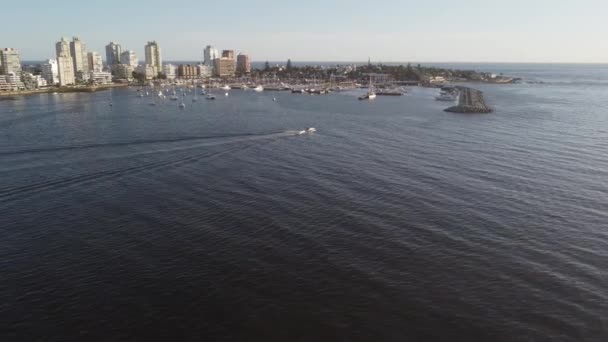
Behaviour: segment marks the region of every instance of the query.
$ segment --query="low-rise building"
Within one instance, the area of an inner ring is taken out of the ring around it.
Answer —
[[[178,76],[181,78],[190,79],[197,78],[198,76],[198,70],[197,66],[189,64],[183,64],[178,66]]]
[[[151,80],[157,77],[158,76],[158,72],[156,67],[152,65],[148,64],[144,65],[141,65],[136,68],[137,72],[144,75],[146,80]]]
[[[94,72],[90,72],[90,79],[93,83],[98,84],[108,84],[112,83],[112,75],[110,72],[98,71],[92,71]],[[128,79],[130,78],[125,78]]]
[[[49,59],[41,64],[41,69],[42,77],[46,80],[48,85],[55,85],[59,84],[59,76],[58,63],[56,59]]]
[[[176,78],[177,76],[177,68],[175,65],[171,64],[164,64],[163,67],[162,73],[167,77],[165,78],[172,80]]]
[[[213,67],[209,65],[202,64],[198,64],[200,65],[197,65],[199,78],[200,77],[203,78],[207,78],[212,76],[213,72]]]
[[[41,75],[35,75],[31,73],[27,72],[24,72],[22,76],[24,85],[26,89],[36,89],[47,86],[47,82],[46,81]]]
[[[21,75],[14,72],[11,72],[8,74],[0,77],[4,77],[6,83],[8,84],[9,90],[21,90],[25,89],[25,85],[24,84],[21,80]]]
[[[111,72],[112,76],[113,74],[115,79],[120,80],[132,80],[133,78],[133,71],[135,71],[135,68],[129,65],[123,64],[113,64],[112,67]]]

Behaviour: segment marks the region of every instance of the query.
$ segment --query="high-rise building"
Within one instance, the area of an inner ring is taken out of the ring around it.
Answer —
[[[236,71],[239,73],[243,74],[247,74],[251,72],[251,61],[249,56],[244,54],[239,54],[237,57],[237,66]]]
[[[78,80],[83,81],[88,81],[89,77],[88,62],[87,57],[86,44],[77,37],[73,37],[73,39],[70,43],[70,51],[73,62],[73,69],[76,76]]]
[[[222,57],[224,58],[235,59],[234,50],[223,50],[222,53]]]
[[[213,67],[215,59],[216,59],[220,57],[218,49],[217,49],[210,45],[207,45],[204,51],[204,63],[205,65]]]
[[[56,43],[57,62],[58,66],[59,81],[59,85],[62,86],[71,85],[75,84],[75,78],[74,65],[71,54],[70,48],[70,44],[65,38],[61,38],[61,40]]]
[[[67,55],[62,52],[60,56],[57,57],[58,70],[59,74],[59,85],[62,86],[72,85],[75,84],[75,77],[73,67],[73,62],[71,56]]]
[[[89,71],[90,72],[99,72],[103,71],[103,63],[102,58],[100,54],[96,52],[89,52],[87,56]]]
[[[120,62],[120,58],[122,51],[121,45],[117,43],[113,42],[111,42],[105,47],[106,51],[106,63],[111,70],[112,65],[119,64]]]
[[[235,60],[230,58],[223,57],[215,59],[215,63],[214,72],[216,76],[221,77],[232,77],[235,75],[236,67]]]
[[[55,85],[59,83],[59,76],[58,63],[56,59],[49,59],[41,64],[42,73],[42,77],[46,80],[48,85]]]
[[[145,47],[145,64],[151,66],[155,68],[156,72],[162,71],[162,60],[161,49],[156,41],[152,41],[147,43]]]
[[[11,73],[18,75],[20,75],[22,70],[20,58],[20,54],[15,49],[11,48],[0,49],[0,74],[4,75],[8,75]]]
[[[58,57],[63,54],[64,56],[71,57],[70,47],[70,43],[64,38],[62,37],[60,41],[56,43],[56,57]]]
[[[138,66],[139,62],[137,57],[134,51],[130,50],[125,50],[127,51],[122,52],[120,59],[121,64],[125,64],[134,67],[134,68]]]

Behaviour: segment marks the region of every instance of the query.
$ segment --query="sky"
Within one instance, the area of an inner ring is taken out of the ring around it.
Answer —
[[[130,1],[36,0],[32,1],[8,1],[1,6],[3,24],[0,30],[0,48],[13,47],[20,51],[23,60],[39,60],[55,57],[54,43],[62,37],[78,36],[87,44],[88,50],[100,52],[105,60],[104,46],[111,41],[119,42],[124,49],[134,50],[142,61],[146,42],[155,39],[161,46],[164,60],[183,61],[201,61],[204,47],[210,44],[220,49],[229,49],[248,54],[256,61],[344,61],[405,62],[490,62],[553,63],[608,63],[608,0],[458,0],[402,0],[368,1],[358,0],[254,1],[230,0]]]

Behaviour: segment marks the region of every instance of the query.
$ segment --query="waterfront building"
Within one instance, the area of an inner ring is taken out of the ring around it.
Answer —
[[[144,75],[146,80],[151,80],[157,77],[158,75],[158,70],[155,66],[148,64],[144,64],[146,65],[141,65],[136,68],[137,72]]]
[[[67,55],[62,52],[60,56],[57,57],[58,70],[59,78],[59,85],[62,86],[72,85],[75,84],[75,77],[73,67],[73,62],[71,56]]]
[[[89,69],[90,72],[99,72],[103,71],[103,63],[102,58],[100,54],[96,52],[89,52],[87,56]]]
[[[236,68],[235,60],[230,58],[222,57],[215,60],[215,65],[214,72],[216,76],[221,77],[234,77]]]
[[[198,76],[198,70],[197,66],[189,64],[183,64],[178,66],[178,76],[181,78],[191,79],[199,77]]]
[[[176,78],[177,76],[177,68],[175,65],[171,64],[165,64],[164,66],[163,64],[162,72],[166,77],[168,79],[172,80]]]
[[[93,83],[98,84],[108,84],[112,83],[112,75],[110,72],[98,71],[91,71],[90,74],[90,79]]]
[[[132,80],[133,78],[133,71],[135,71],[135,68],[133,66],[125,64],[115,64],[112,66],[111,73],[115,79],[122,80]]]
[[[198,75],[203,78],[211,77],[213,72],[213,67],[208,65],[203,64],[199,64],[198,66],[197,64],[198,71]]]
[[[247,74],[251,72],[251,61],[249,56],[244,54],[239,54],[237,57],[237,67],[236,71],[241,74]]]
[[[8,86],[8,90],[21,90],[25,89],[25,85],[24,84],[21,80],[21,73],[9,72],[8,74],[1,76],[0,77],[4,78]]]
[[[73,68],[76,78],[80,81],[87,82],[89,77],[88,61],[87,57],[86,44],[77,37],[73,37],[73,39],[70,43],[70,52],[73,62]]]
[[[215,59],[219,58],[220,57],[219,52],[219,50],[214,47],[210,45],[207,45],[204,51],[204,64],[213,68]]]
[[[129,65],[135,68],[139,65],[138,59],[134,51],[130,50],[125,50],[127,51],[122,52],[120,59],[121,64],[124,64]]]
[[[59,83],[59,76],[58,63],[56,59],[49,59],[41,64],[42,73],[42,77],[46,80],[48,85],[55,85]]]
[[[106,52],[106,65],[107,63],[109,69],[112,70],[112,66],[120,63],[120,57],[122,52],[122,48],[120,44],[114,42],[110,42],[105,48]]]
[[[11,73],[20,74],[22,70],[21,64],[20,55],[16,49],[10,48],[7,48],[0,50],[0,74],[4,75],[8,75]]]
[[[47,86],[47,83],[45,79],[40,75],[35,75],[29,72],[23,72],[22,75],[24,85],[26,89],[36,89]]]
[[[4,75],[0,75],[0,92],[3,91],[8,91],[12,90],[10,86],[6,80],[6,78]]]
[[[56,43],[57,62],[58,66],[59,81],[59,85],[62,86],[72,85],[75,84],[75,78],[74,65],[71,54],[70,44],[65,38],[61,38],[61,40]]]
[[[156,41],[152,41],[147,43],[145,47],[145,64],[154,67],[157,73],[162,70],[162,56],[160,47]]]

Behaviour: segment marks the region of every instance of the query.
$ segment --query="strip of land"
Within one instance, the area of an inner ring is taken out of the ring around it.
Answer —
[[[478,90],[466,87],[458,87],[460,93],[459,97],[459,101],[458,105],[444,109],[448,112],[461,113],[490,113],[493,111],[485,102],[482,92]]]

